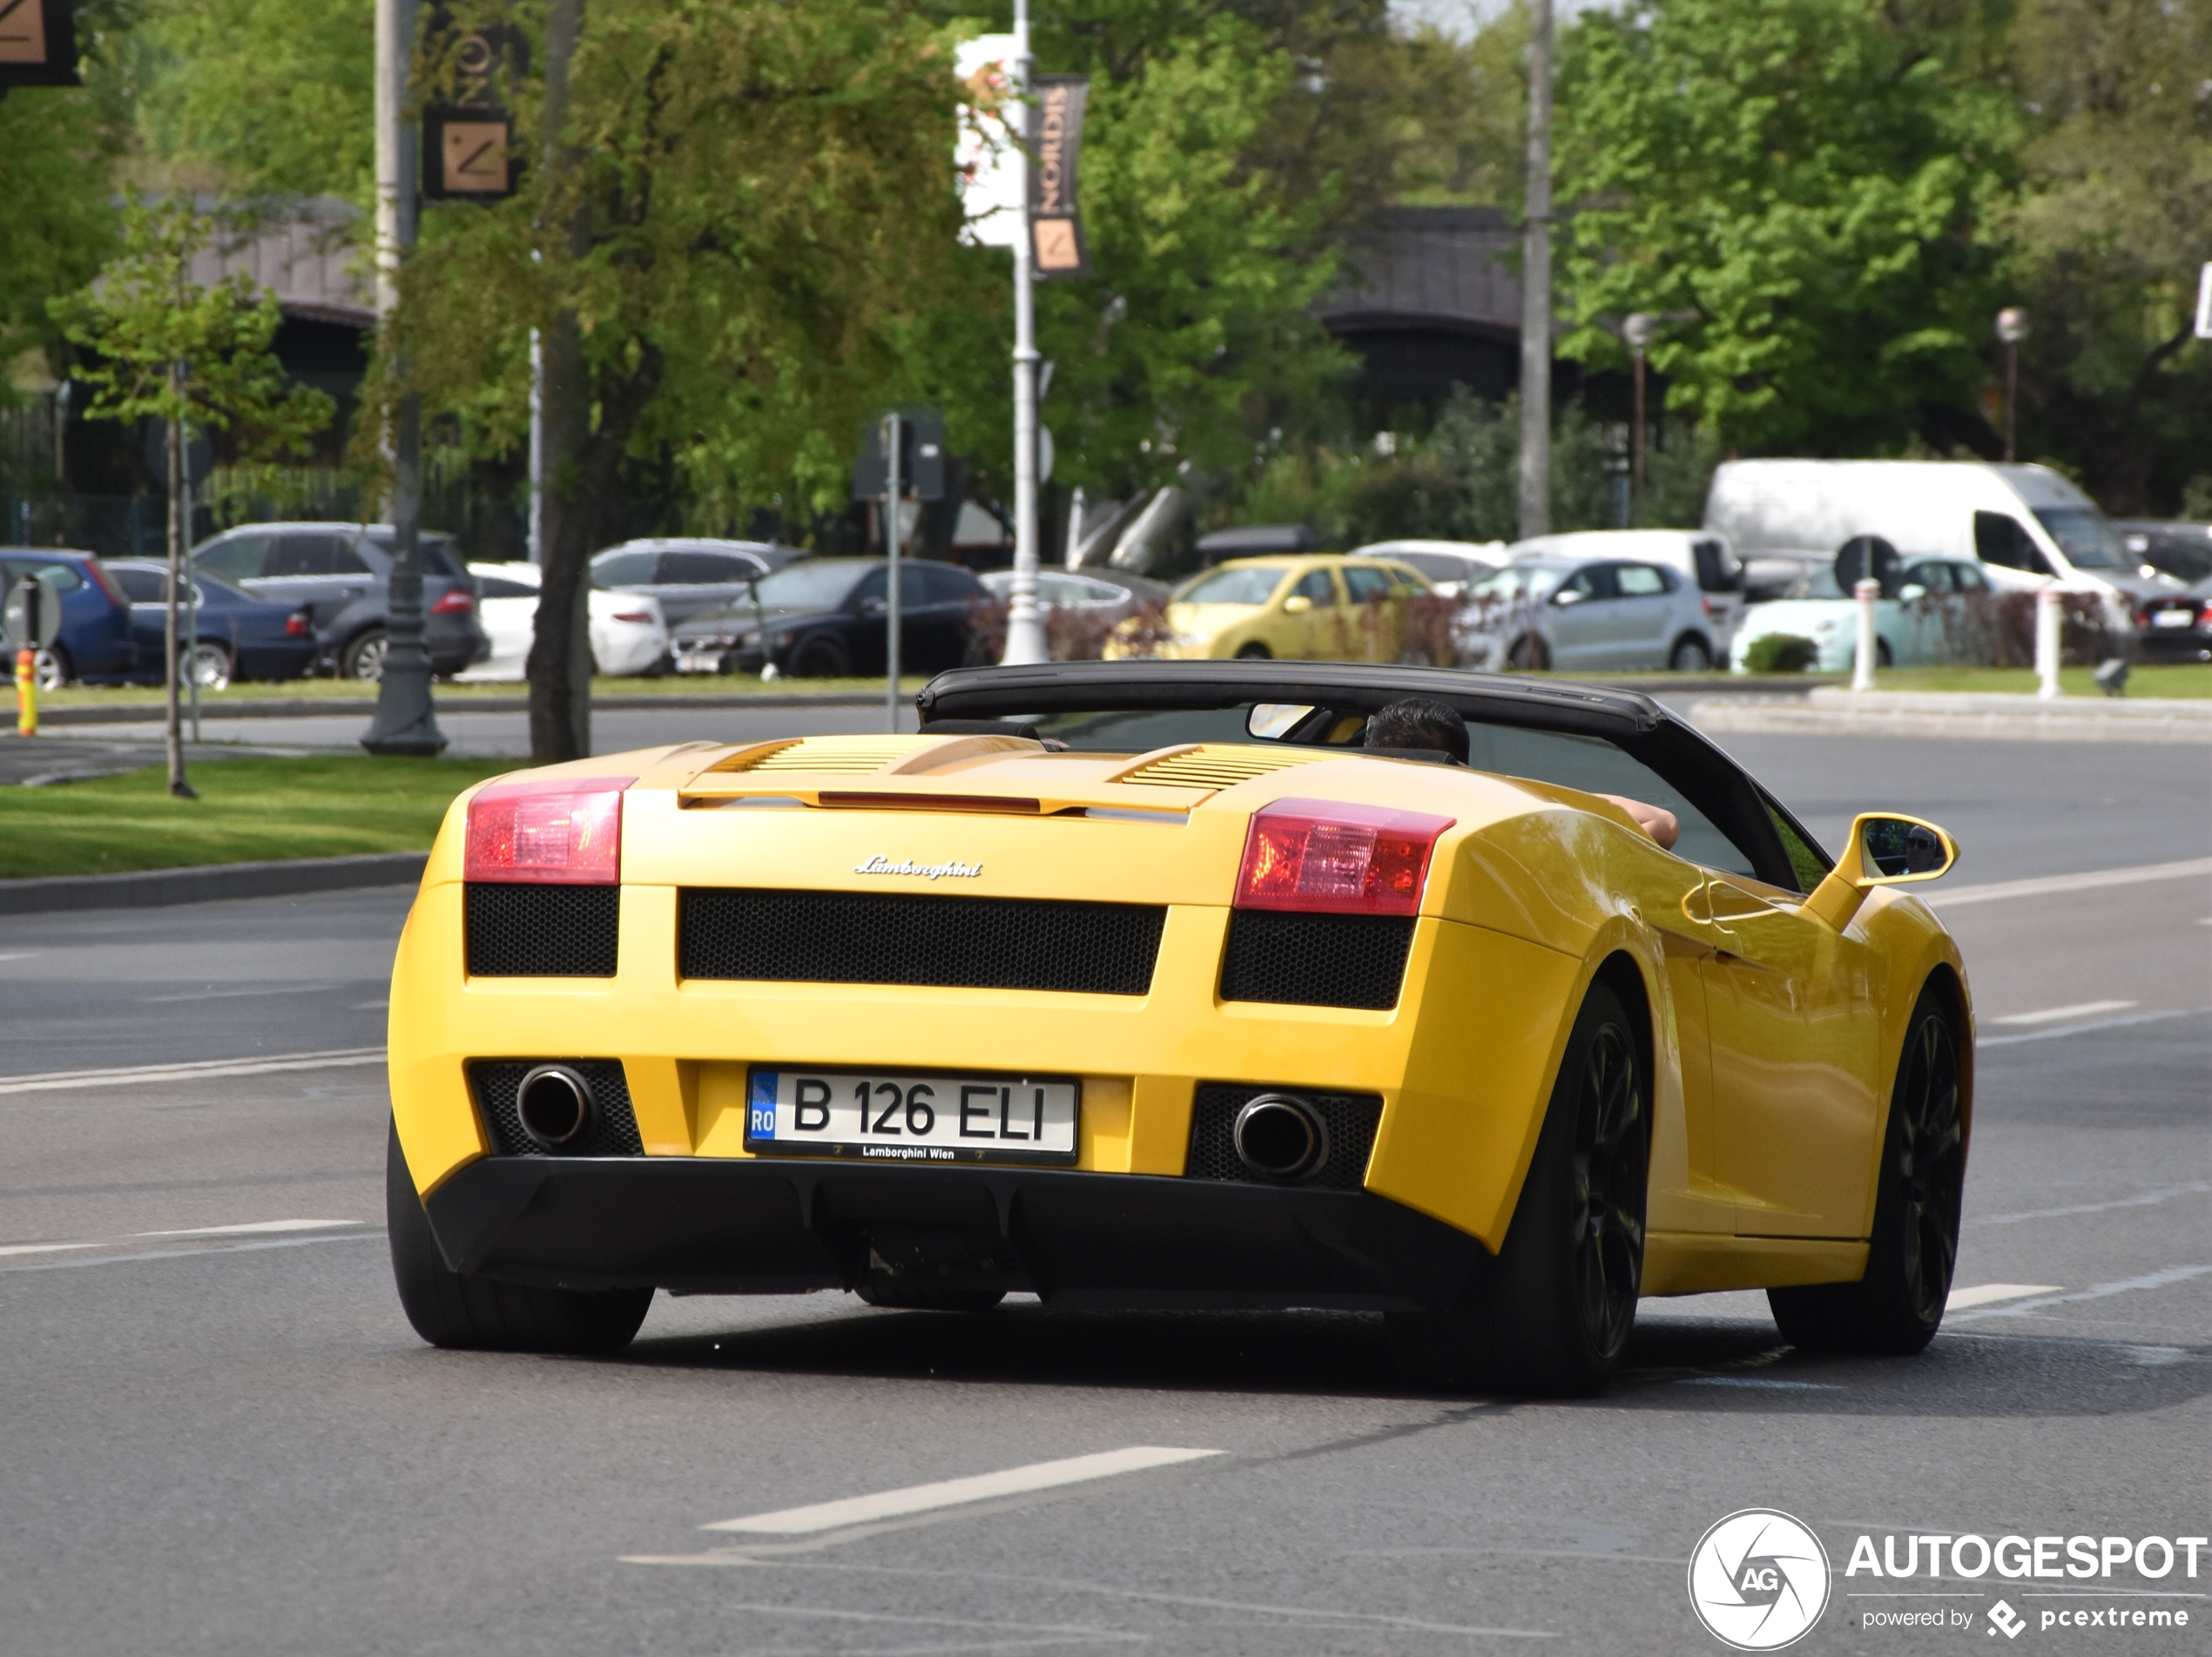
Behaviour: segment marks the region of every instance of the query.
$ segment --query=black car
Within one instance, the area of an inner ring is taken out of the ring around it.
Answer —
[[[388,590],[393,531],[389,526],[303,522],[243,525],[201,544],[192,554],[194,567],[260,597],[307,610],[315,628],[318,667],[334,669],[341,677],[379,679],[388,637]],[[489,655],[490,644],[479,623],[474,583],[448,535],[425,532],[421,537],[427,645],[435,674],[455,674]]]
[[[2212,577],[2212,522],[2140,521],[2117,521],[2113,527],[2119,531],[2130,554],[2145,568],[2164,573],[2185,583],[2199,583]]]
[[[259,597],[201,570],[195,573],[192,586],[197,604],[179,608],[179,647],[185,671],[205,688],[221,689],[236,680],[281,680],[300,677],[313,664],[319,650],[311,617],[303,608]],[[165,635],[169,581],[166,564],[150,561],[109,561],[106,570],[131,603],[132,629],[139,646],[138,683],[159,684],[165,657]],[[196,648],[189,617],[197,616]]]
[[[2135,613],[2137,653],[2146,661],[2212,662],[2212,578],[2206,578],[2182,592],[2155,596],[2140,602]]]
[[[745,603],[752,583],[803,557],[799,550],[761,542],[690,538],[635,540],[600,552],[591,560],[591,581],[598,589],[646,593],[659,601],[662,615],[672,629],[689,620]]]
[[[753,584],[752,600],[671,627],[673,656],[678,672],[764,672],[805,677],[871,676],[887,671],[887,561],[880,558],[825,557],[795,562]],[[930,561],[901,560],[901,671],[928,673],[975,663],[979,622],[996,613],[993,599],[971,572],[956,565]]]

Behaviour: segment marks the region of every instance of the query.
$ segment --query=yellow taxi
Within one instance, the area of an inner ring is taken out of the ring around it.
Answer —
[[[1430,583],[1411,566],[1387,559],[1331,553],[1245,558],[1225,562],[1189,580],[1171,594],[1163,617],[1133,616],[1109,637],[1103,652],[1107,660],[1146,657],[1190,659],[1258,658],[1398,662],[1403,651],[1404,613],[1408,599],[1431,592]]]

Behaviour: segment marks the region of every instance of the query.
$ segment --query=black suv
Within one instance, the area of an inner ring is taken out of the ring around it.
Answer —
[[[390,526],[301,522],[242,525],[199,545],[192,555],[195,566],[259,596],[307,610],[312,619],[318,644],[318,669],[366,681],[380,678],[388,637],[388,588],[394,532]],[[427,645],[434,674],[455,674],[487,657],[491,646],[479,623],[474,583],[448,535],[426,531],[421,537]]]

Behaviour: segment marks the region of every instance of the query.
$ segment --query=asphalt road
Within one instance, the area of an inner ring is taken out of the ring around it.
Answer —
[[[1376,1321],[1352,1315],[1083,1317],[1015,1303],[980,1319],[877,1311],[846,1298],[658,1301],[629,1354],[596,1362],[436,1353],[413,1338],[392,1296],[379,1225],[386,1098],[375,1062],[384,971],[407,897],[377,892],[5,922],[0,939],[0,1649],[44,1654],[923,1653],[1143,1649],[1177,1653],[1721,1652],[1689,1609],[1684,1563],[1707,1526],[1747,1505],[1796,1514],[1827,1546],[1835,1600],[1797,1650],[2204,1650],[2212,1556],[2158,1580],[1887,1580],[1841,1574],[1859,1534],[1902,1551],[1912,1534],[2203,1536],[2212,1409],[2212,885],[2202,875],[2084,887],[2067,876],[2207,856],[2212,770],[2199,751],[1738,738],[1730,744],[1826,838],[1862,805],[1920,810],[1958,829],[1969,851],[1955,887],[2045,879],[2029,890],[1949,900],[1980,1006],[1979,1109],[1959,1284],[2012,1290],[1953,1315],[1932,1350],[1912,1360],[1821,1360],[1784,1348],[1757,1295],[1644,1303],[1627,1377],[1601,1401],[1547,1405],[1423,1394],[1393,1377]],[[1221,1452],[1166,1468],[763,1542],[708,1523],[1142,1445]],[[337,1053],[311,1067],[24,1084],[38,1072]],[[2111,1606],[2190,1611],[2187,1629],[2044,1627],[2042,1617]],[[1898,1609],[1962,1613],[1951,1631],[1864,1626]],[[2029,1622],[2015,1641],[1984,1619],[2000,1592]]]

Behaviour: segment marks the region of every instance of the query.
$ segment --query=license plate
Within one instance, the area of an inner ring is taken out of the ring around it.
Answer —
[[[2188,628],[2195,623],[2194,610],[2168,609],[2155,612],[2151,618],[2153,626],[2163,628]]]
[[[678,655],[674,657],[673,663],[676,672],[688,674],[719,674],[723,653],[717,651],[705,653]]]
[[[1079,1083],[1072,1079],[948,1073],[907,1074],[788,1068],[754,1068],[750,1074],[746,1144],[755,1154],[792,1154],[914,1162],[1003,1162],[1072,1163],[1076,1159]]]

